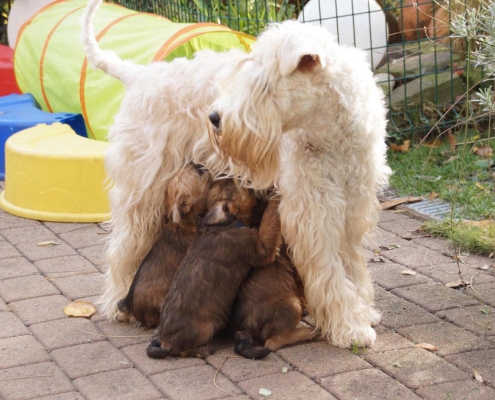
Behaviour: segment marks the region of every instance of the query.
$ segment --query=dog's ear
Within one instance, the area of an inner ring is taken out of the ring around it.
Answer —
[[[297,70],[303,72],[311,72],[320,67],[325,68],[325,60],[323,50],[318,48],[318,43],[306,42],[301,38],[291,36],[287,36],[284,40],[280,49],[280,60],[279,69],[280,73],[283,77],[287,77]]]

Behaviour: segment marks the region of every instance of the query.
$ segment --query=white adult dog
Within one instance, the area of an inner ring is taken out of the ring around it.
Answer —
[[[282,196],[280,209],[284,236],[290,247],[294,262],[304,280],[309,310],[321,332],[337,346],[345,347],[354,342],[367,346],[374,342],[376,335],[371,325],[379,322],[381,316],[373,308],[373,289],[362,251],[363,240],[376,224],[378,217],[377,191],[386,185],[389,173],[385,157],[385,110],[382,93],[375,83],[363,51],[339,46],[334,38],[324,30],[290,21],[273,25],[263,33],[249,54],[233,51],[220,54],[207,51],[198,52],[193,60],[181,59],[141,66],[120,59],[113,53],[100,50],[93,33],[92,19],[102,0],[90,0],[83,19],[83,41],[89,62],[127,84],[127,94],[109,134],[111,145],[106,161],[108,175],[113,183],[110,195],[112,214],[112,230],[106,254],[108,269],[105,289],[101,299],[103,313],[110,318],[117,318],[117,302],[126,294],[138,265],[151,247],[164,211],[164,193],[169,180],[184,163],[191,161],[204,164],[215,173],[225,172],[242,176],[244,184],[260,189],[275,185]],[[208,113],[215,130],[208,122]]]

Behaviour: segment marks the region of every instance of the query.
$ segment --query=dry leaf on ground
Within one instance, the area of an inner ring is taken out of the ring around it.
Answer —
[[[416,275],[416,272],[411,270],[405,270],[401,272],[401,275],[408,275],[412,276]]]
[[[436,148],[440,147],[442,143],[440,139],[436,139],[434,140],[423,144],[424,147],[432,148]]]
[[[449,130],[447,134],[447,139],[450,144],[450,151],[454,151],[455,149],[456,143],[456,139],[455,137],[450,130]]]
[[[431,192],[429,195],[429,200],[432,201],[439,196],[439,194],[435,192]]]
[[[479,221],[463,220],[464,223],[471,226],[484,227],[489,226],[494,224],[494,220],[483,220]]]
[[[259,390],[259,394],[265,397],[267,397],[271,395],[273,393],[268,389],[264,388],[260,388]]]
[[[408,152],[410,148],[410,140],[405,140],[402,145],[398,145],[394,143],[391,143],[390,145],[390,149],[394,152]]]
[[[428,343],[419,343],[415,345],[414,344],[414,348],[422,348],[429,351],[434,352],[438,351],[438,348],[435,346]]]
[[[69,304],[64,307],[64,312],[67,316],[78,317],[89,317],[93,315],[97,311],[95,306],[92,303],[80,300],[77,300]]]
[[[482,377],[476,369],[472,368],[470,369],[472,369],[474,378],[481,383],[485,382],[484,381]]]
[[[478,182],[476,182],[475,185],[476,186],[481,189],[486,193],[490,193],[490,190],[485,187]]]
[[[446,283],[445,286],[449,288],[458,288],[466,286],[470,284],[470,282],[468,281],[462,280],[460,279],[458,280]]]
[[[60,243],[53,241],[42,241],[44,242],[40,242],[39,241],[38,246],[50,246],[59,245]]]
[[[473,148],[473,152],[477,155],[483,158],[485,158],[489,157],[493,155],[493,149],[488,145],[481,145],[483,146]]]
[[[381,209],[383,210],[387,210],[389,209],[405,203],[409,203],[421,201],[425,198],[421,196],[419,197],[414,197],[408,196],[410,197],[399,198],[387,201],[383,203],[381,203]]]

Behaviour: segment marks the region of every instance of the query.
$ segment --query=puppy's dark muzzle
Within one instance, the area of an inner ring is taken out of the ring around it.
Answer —
[[[218,112],[214,111],[210,113],[208,117],[213,126],[214,126],[216,133],[219,133],[221,121],[221,118]]]

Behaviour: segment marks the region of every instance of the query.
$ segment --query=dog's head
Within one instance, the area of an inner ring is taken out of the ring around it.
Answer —
[[[226,225],[234,221],[239,221],[248,226],[252,208],[258,203],[253,190],[240,187],[234,179],[220,179],[214,183],[208,194],[207,203],[207,213],[203,220],[203,225]]]
[[[271,186],[276,178],[279,166],[279,146],[282,132],[296,128],[306,128],[318,118],[315,114],[321,111],[316,106],[328,87],[325,68],[329,57],[328,50],[329,43],[335,43],[335,39],[322,28],[306,25],[292,21],[272,25],[261,34],[251,53],[247,54],[232,66],[231,73],[219,78],[220,97],[214,102],[210,110],[209,119],[211,123],[211,137],[214,147],[218,148],[224,156],[230,156],[234,162],[249,167],[254,188],[260,189]]]
[[[205,169],[198,165],[188,164],[181,169],[169,182],[166,199],[167,216],[169,221],[179,224],[184,218],[189,216],[195,218],[205,210],[207,197],[212,181],[211,176]]]

